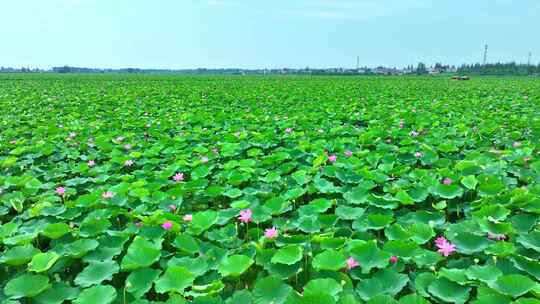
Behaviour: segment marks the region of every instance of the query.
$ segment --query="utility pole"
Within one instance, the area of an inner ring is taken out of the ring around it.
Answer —
[[[359,56],[357,56],[357,60],[356,69],[358,72],[359,68]]]
[[[488,45],[486,44],[485,46],[483,60],[483,65],[486,65],[487,57]]]
[[[532,52],[530,52],[528,54],[528,58],[527,65],[529,68],[531,60]]]

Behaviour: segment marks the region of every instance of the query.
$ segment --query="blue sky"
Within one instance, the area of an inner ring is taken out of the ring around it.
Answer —
[[[124,67],[157,68],[238,67],[242,68],[275,67],[355,67],[358,55],[362,66],[403,66],[421,61],[431,64],[439,61],[454,64],[477,62],[481,60],[484,44],[489,44],[488,61],[507,61],[526,62],[528,52],[532,51],[534,64],[540,62],[540,1],[536,0],[312,0],[275,0],[271,1],[231,0],[7,0],[0,2],[0,66],[25,66],[46,68],[63,65],[119,68]]]

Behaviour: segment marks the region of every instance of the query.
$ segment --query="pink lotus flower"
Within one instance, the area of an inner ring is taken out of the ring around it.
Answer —
[[[500,240],[498,241],[505,240],[507,238],[506,235],[502,234],[493,234],[489,232],[488,232],[487,236],[489,239],[496,240]]]
[[[107,191],[103,193],[102,196],[105,199],[109,199],[114,197],[115,195],[115,193],[110,191]]]
[[[394,264],[398,262],[398,257],[396,256],[392,256],[390,259],[390,263]]]
[[[251,209],[246,209],[241,211],[240,210],[240,214],[238,218],[240,222],[245,223],[247,223],[251,221],[252,219],[252,213]]]
[[[192,214],[187,214],[183,216],[183,220],[187,222],[188,222],[192,221],[193,217]]]
[[[208,163],[209,159],[207,156],[202,156],[200,159],[201,163],[206,164],[204,163]]]
[[[125,150],[130,150],[132,147],[132,145],[130,144],[125,144],[124,147]]]
[[[328,157],[328,161],[331,162],[335,162],[337,160],[337,156],[333,154],[329,156]]]
[[[95,161],[93,160],[89,160],[87,163],[88,167],[93,167],[95,165]]]
[[[419,132],[412,130],[414,131],[412,131],[408,134],[412,137],[417,137],[419,134]]]
[[[442,182],[444,185],[451,185],[453,181],[451,180],[453,179],[448,178],[444,178]]]
[[[171,210],[171,212],[173,212],[177,209],[176,205],[171,204],[171,205],[168,206],[169,210]]]
[[[162,224],[162,228],[166,230],[170,230],[172,227],[173,226],[172,222],[168,221],[167,221]]]
[[[184,180],[184,174],[179,172],[180,173],[176,173],[172,178],[175,182],[179,182]]]
[[[399,123],[399,128],[402,129],[404,128],[404,121],[402,118]]]
[[[351,157],[353,154],[353,152],[349,150],[346,150],[344,153],[346,157]]]
[[[123,136],[118,136],[116,139],[116,141],[121,142],[126,138]]]
[[[66,190],[64,187],[60,186],[61,187],[57,187],[55,191],[58,195],[63,196],[65,194]]]
[[[516,141],[516,142],[513,143],[513,147],[516,148],[520,147],[521,146],[521,142]]]
[[[277,237],[278,235],[278,230],[274,227],[273,227],[265,230],[265,237],[269,239],[272,239]]]
[[[414,156],[417,158],[421,158],[423,155],[423,153],[421,152],[415,152]]]
[[[124,166],[129,167],[133,165],[134,163],[134,161],[132,160],[127,160],[124,162]]]
[[[134,225],[139,228],[142,227],[142,222],[135,222]]]
[[[74,132],[70,132],[68,136],[70,137],[68,138],[74,139],[72,138],[76,137],[76,133]]]
[[[350,270],[355,268],[359,266],[360,265],[353,257],[349,257],[347,260],[347,269]]]
[[[285,129],[285,133],[289,134],[292,133],[292,128],[289,127]]]
[[[443,237],[440,237],[435,240],[435,243],[438,248],[438,252],[442,254],[442,255],[446,257],[456,251],[456,248],[454,244],[450,243],[447,239]]]

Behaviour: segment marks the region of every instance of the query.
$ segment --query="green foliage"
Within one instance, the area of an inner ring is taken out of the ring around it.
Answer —
[[[468,82],[454,82],[447,78],[410,76],[406,78],[207,77],[88,75],[29,75],[15,79],[2,75],[0,81],[0,252],[0,302],[49,304],[74,303],[290,304],[425,303],[536,303],[540,292],[540,122],[538,114],[540,83],[531,78],[474,78]],[[443,236],[456,250],[443,257],[434,241]],[[245,221],[238,220],[242,211]]]

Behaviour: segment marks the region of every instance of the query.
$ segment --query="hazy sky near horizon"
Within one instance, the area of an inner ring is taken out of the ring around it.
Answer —
[[[484,44],[489,44],[488,62],[507,61],[526,62],[528,53],[532,51],[532,60],[536,65],[540,60],[540,0],[278,0],[268,1],[234,0],[5,0],[0,3],[0,66],[23,66],[47,68],[64,65],[107,68],[137,67],[142,68],[189,68],[206,67],[213,68],[236,67],[242,68],[277,67],[356,67],[356,56],[360,56],[360,66],[384,65],[401,67],[421,61],[431,64],[438,62],[454,64],[481,62]]]

